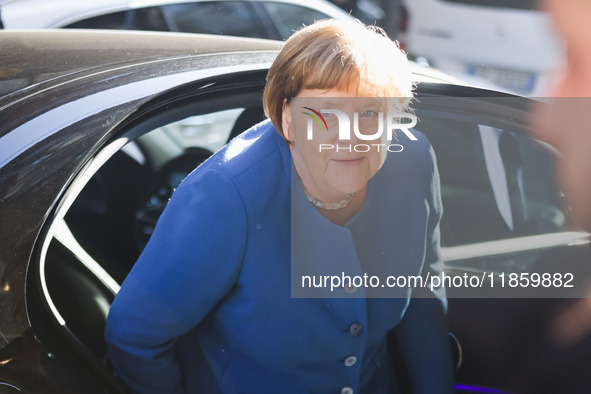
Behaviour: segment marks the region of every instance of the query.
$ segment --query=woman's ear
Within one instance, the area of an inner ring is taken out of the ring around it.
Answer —
[[[282,130],[284,138],[289,142],[292,142],[291,133],[291,103],[286,99],[284,99],[282,109]]]

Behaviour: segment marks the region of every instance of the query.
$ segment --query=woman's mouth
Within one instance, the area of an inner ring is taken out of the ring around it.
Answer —
[[[363,157],[361,158],[341,159],[331,159],[335,162],[340,165],[347,166],[355,166],[360,164],[364,159]]]

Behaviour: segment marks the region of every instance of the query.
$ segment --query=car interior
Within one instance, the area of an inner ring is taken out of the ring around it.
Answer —
[[[70,186],[70,204],[61,204],[46,237],[34,281],[46,301],[48,319],[63,326],[62,335],[74,338],[77,350],[104,370],[109,370],[107,349],[103,336],[109,308],[122,282],[148,241],[158,219],[174,190],[189,173],[230,140],[264,118],[261,103],[261,78],[255,84],[237,89],[217,89],[208,94],[193,96],[183,91],[168,93],[167,99],[150,111],[139,111],[141,116],[125,125],[98,151],[103,153],[102,165],[89,166]],[[441,179],[441,190],[445,212],[441,224],[443,250],[456,251],[467,245],[497,241],[519,243],[520,238],[567,232],[568,211],[563,208],[562,195],[548,175],[556,153],[552,148],[525,135],[527,129],[496,120],[494,114],[484,119],[469,113],[450,113],[447,109],[437,110],[432,103],[422,108],[419,102],[415,111],[420,120],[416,128],[428,137],[436,153]],[[493,352],[513,352],[513,348],[490,350],[480,337],[474,337],[471,316],[477,316],[488,305],[493,312],[502,301],[465,299],[450,299],[450,327],[460,344],[454,346],[457,363],[463,363],[458,372],[458,379],[494,386],[500,381],[482,353],[483,349]],[[446,261],[451,271],[499,271],[520,272],[527,269],[548,248],[535,244],[520,250],[492,252],[474,257],[467,254]],[[520,154],[516,192],[507,186],[500,188],[494,179],[500,177],[502,184],[509,184],[510,173],[502,168],[503,161],[498,148],[487,143],[486,133],[499,137],[505,129],[510,131]],[[487,321],[499,325],[512,325],[500,316],[488,316]],[[518,226],[517,213],[513,199],[521,203],[523,222]],[[497,151],[497,161],[487,158],[487,150]],[[494,326],[486,333],[494,336]],[[448,295],[454,297],[453,289]]]

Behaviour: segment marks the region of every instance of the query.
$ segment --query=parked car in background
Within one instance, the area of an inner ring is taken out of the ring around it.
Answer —
[[[0,51],[3,55],[0,83],[0,317],[0,393],[122,393],[126,390],[112,372],[103,335],[108,311],[120,285],[141,252],[174,188],[189,172],[221,146],[264,117],[260,103],[267,70],[277,54],[282,42],[231,37],[145,32],[83,31],[54,30],[30,32],[0,31]],[[538,257],[548,252],[562,253],[588,241],[588,234],[570,231],[567,225],[569,211],[562,206],[562,195],[548,174],[557,154],[553,148],[527,136],[528,99],[450,83],[424,69],[415,73],[418,99],[413,109],[420,120],[416,128],[427,135],[437,155],[444,211],[441,226],[446,274],[456,277],[496,272],[526,272]],[[461,345],[463,357],[456,349],[458,393],[501,392],[510,388],[521,367],[536,353],[523,346],[536,330],[523,330],[523,322],[535,322],[540,309],[525,308],[517,319],[508,311],[521,300],[461,298],[463,289],[449,288],[449,327]],[[521,191],[511,192],[500,152],[489,143],[504,132],[512,134],[523,165]],[[516,232],[516,217],[511,209],[513,199],[521,201],[527,214],[528,225]]]
[[[551,79],[551,72],[562,55],[546,14],[539,7],[539,0],[404,0],[404,5],[408,13],[408,24],[403,40],[409,53],[413,56],[425,60],[431,65],[441,70],[478,85],[495,86],[500,89],[532,97],[542,95]]]
[[[217,0],[213,1],[203,0],[92,0],[88,1],[66,0],[10,0],[2,4],[2,12],[6,29],[75,28],[145,30],[215,34],[274,39],[286,39],[304,24],[308,25],[317,20],[328,18],[343,19],[352,19],[349,15],[337,7],[325,1],[317,0],[255,0],[239,1]]]

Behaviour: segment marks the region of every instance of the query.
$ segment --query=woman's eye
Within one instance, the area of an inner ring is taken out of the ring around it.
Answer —
[[[337,116],[334,113],[324,112],[320,114],[326,119],[326,120],[335,118]]]
[[[377,116],[377,112],[376,112],[372,110],[366,110],[362,112],[361,115],[366,118],[372,118],[376,116]]]

